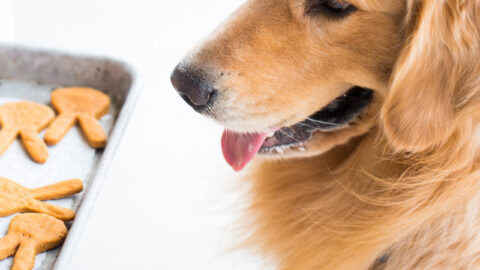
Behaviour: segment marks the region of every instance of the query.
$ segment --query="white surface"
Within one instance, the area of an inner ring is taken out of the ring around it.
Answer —
[[[229,228],[238,224],[235,219],[242,205],[236,203],[236,198],[241,196],[241,192],[234,188],[238,183],[233,179],[235,175],[223,160],[220,148],[221,127],[193,112],[175,93],[169,82],[169,75],[176,64],[189,49],[224,19],[240,4],[242,0],[164,0],[160,1],[146,0],[125,1],[111,0],[85,0],[81,1],[65,0],[14,0],[14,38],[16,42],[32,45],[115,56],[133,63],[138,69],[143,78],[144,90],[113,164],[81,242],[73,259],[74,269],[243,269],[265,269],[254,255],[225,251],[234,243]]]
[[[9,42],[13,41],[13,0],[0,0],[0,41],[5,41]]]

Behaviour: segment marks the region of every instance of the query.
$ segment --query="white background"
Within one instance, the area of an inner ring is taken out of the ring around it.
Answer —
[[[77,52],[83,52],[117,57],[128,61],[138,69],[143,81],[143,91],[107,179],[73,259],[73,270],[78,269],[264,269],[260,258],[248,253],[226,251],[235,243],[231,228],[237,224],[236,219],[243,205],[237,199],[242,197],[235,175],[223,160],[220,148],[221,127],[194,113],[175,93],[169,82],[169,74],[183,54],[224,19],[243,1],[239,0],[78,0],[0,0],[0,40],[12,40],[18,43]]]

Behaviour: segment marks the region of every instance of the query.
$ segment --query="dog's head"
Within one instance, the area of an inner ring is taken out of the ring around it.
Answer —
[[[222,139],[223,152],[228,162],[237,170],[241,169],[258,153],[272,157],[296,157],[318,155],[365,133],[380,120],[387,136],[396,148],[411,151],[422,150],[441,141],[452,133],[451,124],[457,115],[456,106],[476,96],[461,90],[474,85],[472,74],[479,74],[479,26],[480,5],[478,0],[249,0],[223,25],[179,64],[172,74],[172,83],[184,99],[197,111],[216,120],[227,128]]]

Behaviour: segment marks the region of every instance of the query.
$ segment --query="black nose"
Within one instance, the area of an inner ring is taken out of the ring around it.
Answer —
[[[210,86],[199,72],[192,71],[187,69],[181,69],[177,67],[171,74],[171,80],[172,84],[177,91],[188,104],[193,107],[196,111],[200,111],[207,107],[213,101],[216,91],[213,87]]]

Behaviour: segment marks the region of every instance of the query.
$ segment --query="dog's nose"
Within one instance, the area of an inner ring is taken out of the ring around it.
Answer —
[[[208,106],[212,99],[215,89],[208,84],[202,76],[202,75],[197,72],[177,68],[171,73],[171,80],[172,84],[177,91],[188,104],[192,106],[195,110],[199,111]]]

